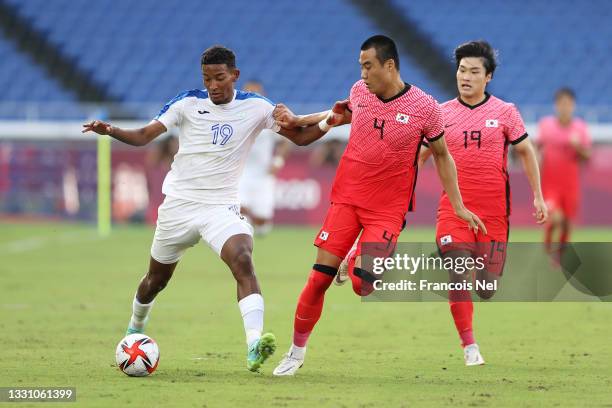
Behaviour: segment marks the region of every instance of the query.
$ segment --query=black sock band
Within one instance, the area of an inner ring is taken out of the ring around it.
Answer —
[[[367,271],[363,269],[356,267],[355,267],[353,271],[354,275],[371,284],[372,284],[378,279],[371,274]]]
[[[337,273],[337,268],[332,267],[330,266],[318,264],[314,264],[313,266],[313,270],[335,277]]]

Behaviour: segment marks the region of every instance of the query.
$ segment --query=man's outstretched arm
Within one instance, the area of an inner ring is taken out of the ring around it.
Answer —
[[[419,156],[418,161],[418,167],[420,168],[425,165],[425,164],[429,158],[432,154],[431,149],[429,149],[428,144],[426,145],[422,144],[420,148]]]
[[[348,100],[343,100],[335,103],[331,110],[315,113],[303,115],[295,115],[285,104],[277,104],[274,113],[274,118],[280,126],[288,129],[316,124],[325,119],[330,113],[330,111],[336,114],[342,115],[340,122],[334,126],[338,126],[351,123],[352,114],[348,107]]]
[[[101,135],[108,135],[120,141],[133,146],[143,146],[147,144],[168,130],[160,121],[154,120],[144,127],[137,129],[124,129],[113,126],[109,123],[103,122],[98,120],[94,120],[83,125],[82,134],[91,131]]]
[[[308,115],[297,116],[284,105],[278,104],[274,111],[274,117],[277,123],[281,128],[278,133],[284,136],[297,145],[304,146],[309,144],[319,139],[329,131],[333,127],[341,125],[346,123],[350,123],[350,112],[347,108],[348,101],[336,102],[332,110]]]
[[[522,165],[534,195],[534,207],[535,211],[534,215],[538,224],[544,223],[548,218],[548,211],[543,196],[541,186],[539,169],[536,154],[532,144],[528,138],[521,141],[514,146],[515,151],[521,159]]]

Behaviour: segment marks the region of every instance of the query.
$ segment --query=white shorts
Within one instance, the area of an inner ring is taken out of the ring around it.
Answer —
[[[248,176],[243,177],[240,184],[240,194],[241,206],[247,208],[252,215],[259,218],[268,219],[273,219],[275,196],[275,177],[269,174],[258,177]]]
[[[203,204],[167,196],[158,210],[158,219],[151,250],[151,256],[160,263],[169,264],[177,262],[187,248],[194,246],[202,238],[219,256],[225,243],[231,236],[239,234],[253,235],[253,229],[241,215],[239,205],[229,205]]]

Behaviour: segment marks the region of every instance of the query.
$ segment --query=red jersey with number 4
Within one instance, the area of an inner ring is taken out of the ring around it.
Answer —
[[[485,101],[473,106],[467,105],[458,98],[448,101],[441,105],[445,124],[445,138],[450,152],[456,163],[459,187],[465,206],[480,217],[509,215],[511,199],[507,163],[508,144],[517,144],[527,137],[525,127],[518,109],[513,105],[486,93]],[[447,195],[443,192],[439,207],[440,212],[453,211]]]
[[[380,99],[370,91],[361,79],[350,89],[349,108],[352,112],[352,121],[349,142],[339,164],[333,185],[331,197],[331,202],[348,204],[378,212],[406,212],[412,205],[412,199],[417,173],[418,154],[423,137],[431,141],[443,136],[444,131],[440,108],[435,99],[418,88],[407,84],[399,94],[387,100]]]

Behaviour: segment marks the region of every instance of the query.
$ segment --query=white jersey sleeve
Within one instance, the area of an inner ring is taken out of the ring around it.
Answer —
[[[265,114],[264,119],[264,128],[266,129],[270,129],[275,132],[278,132],[280,129],[280,127],[276,122],[273,116],[273,112],[275,107],[276,106],[271,104],[266,106]]]
[[[179,127],[182,119],[182,111],[185,99],[187,92],[182,92],[184,93],[179,94],[168,102],[164,106],[160,111],[158,115],[156,115],[154,119],[160,122],[169,130],[174,127]]]

